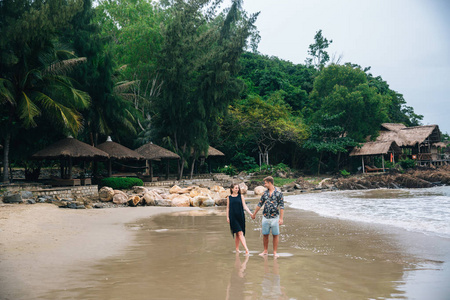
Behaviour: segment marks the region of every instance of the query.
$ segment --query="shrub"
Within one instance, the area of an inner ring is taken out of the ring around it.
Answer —
[[[246,154],[239,152],[232,158],[231,159],[231,163],[237,167],[238,171],[242,171],[251,169],[259,167],[258,166],[254,158],[254,157],[247,156]]]
[[[415,160],[408,158],[404,158],[406,159],[401,159],[399,162],[400,166],[404,169],[414,168],[416,165],[416,160]]]
[[[114,189],[130,189],[134,186],[143,186],[143,182],[142,180],[138,178],[128,177],[108,177],[110,178],[105,178],[101,180],[100,185],[101,187],[105,186],[110,187]]]
[[[226,165],[222,168],[219,167],[217,170],[219,173],[224,173],[230,176],[234,176],[234,175],[238,174],[238,172],[237,168],[230,164],[231,165]]]
[[[345,177],[349,176],[350,174],[351,173],[344,169],[342,170],[340,170],[341,175]]]

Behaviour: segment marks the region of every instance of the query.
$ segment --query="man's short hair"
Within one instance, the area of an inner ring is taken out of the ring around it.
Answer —
[[[274,184],[274,180],[272,176],[268,176],[263,179],[264,181],[272,184],[273,185]]]

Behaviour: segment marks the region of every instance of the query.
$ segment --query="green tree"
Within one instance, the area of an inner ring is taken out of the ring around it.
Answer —
[[[317,173],[319,176],[322,163],[323,154],[326,153],[338,154],[337,167],[339,167],[340,154],[348,151],[348,148],[358,144],[345,135],[344,128],[338,125],[334,125],[336,119],[340,119],[344,112],[333,116],[323,115],[318,123],[314,123],[309,129],[309,137],[302,146],[306,149],[311,149],[317,152],[319,155],[317,167]]]
[[[333,41],[325,38],[322,34],[322,29],[316,32],[314,37],[315,43],[310,45],[309,46],[308,54],[312,57],[306,59],[306,65],[311,65],[320,70],[323,68],[330,59],[328,52],[326,50]]]
[[[259,96],[252,96],[237,104],[230,110],[236,120],[245,139],[253,141],[257,146],[259,152],[263,159],[262,163],[268,164],[269,153],[276,144],[290,142],[300,145],[307,137],[306,127],[299,118],[292,115],[290,107],[284,103],[281,99],[275,97],[264,101]]]
[[[53,0],[38,2],[6,0],[0,3],[0,64],[0,100],[2,104],[2,133],[4,140],[3,181],[8,181],[9,153],[9,147],[11,139],[20,127],[28,128],[37,126],[37,122],[46,119],[61,125],[57,129],[77,134],[82,126],[82,117],[78,111],[88,106],[89,98],[87,94],[74,88],[70,79],[65,75],[76,65],[86,60],[73,57],[68,51],[57,51],[54,42],[58,31],[67,26],[71,19],[81,8],[82,3],[78,1],[69,1]]]
[[[357,66],[348,64],[344,65],[340,65],[332,64],[321,71],[314,83],[314,89],[310,94],[312,105],[312,110],[316,112],[312,116],[312,123],[318,122],[323,115],[340,115],[335,121],[335,125],[341,126],[344,130],[347,136],[358,142],[363,142],[367,136],[376,137],[380,124],[387,120],[386,109],[385,102],[383,96],[379,94],[376,88],[369,86],[365,72]]]
[[[115,139],[119,142],[122,138],[135,135],[136,131],[134,126],[136,113],[133,107],[133,103],[121,97],[121,93],[117,92],[115,81],[115,65],[111,55],[106,47],[108,40],[100,37],[100,26],[93,22],[94,13],[91,0],[84,0],[83,10],[76,15],[72,20],[70,29],[66,30],[64,34],[64,40],[72,46],[78,56],[86,57],[86,63],[75,70],[72,75],[77,83],[77,87],[85,91],[90,95],[92,102],[89,110],[82,111],[85,121],[85,129],[93,146],[98,144],[99,135],[104,137],[114,134]],[[127,83],[120,83],[124,85]]]
[[[216,7],[221,1],[197,0],[187,2],[177,0],[175,1],[162,1],[162,6],[165,14],[162,29],[162,48],[158,59],[159,73],[164,83],[160,96],[156,102],[156,113],[153,119],[160,139],[170,139],[175,151],[183,158],[180,167],[180,178],[184,168],[184,164],[189,157],[193,157],[192,166],[197,156],[207,151],[209,143],[208,134],[213,131],[217,130],[217,121],[226,111],[232,100],[238,97],[240,92],[244,88],[242,82],[236,76],[239,70],[239,57],[247,46],[248,39],[252,33],[257,15],[248,16],[240,7],[240,1],[233,1],[232,5],[225,14],[214,15]]]

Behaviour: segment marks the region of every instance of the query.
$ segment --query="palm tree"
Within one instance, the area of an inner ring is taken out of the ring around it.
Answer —
[[[27,49],[15,67],[6,72],[0,73],[0,102],[5,113],[6,117],[1,120],[4,124],[4,139],[3,182],[8,181],[9,173],[9,147],[11,139],[19,127],[31,128],[37,126],[38,121],[45,119],[56,124],[55,128],[71,134],[76,135],[82,127],[82,115],[77,111],[88,107],[90,103],[90,98],[88,94],[73,87],[71,80],[67,75],[76,65],[84,62],[85,58],[75,58],[70,52],[63,50],[57,51],[52,43],[48,43],[45,47],[39,46],[34,49]]]

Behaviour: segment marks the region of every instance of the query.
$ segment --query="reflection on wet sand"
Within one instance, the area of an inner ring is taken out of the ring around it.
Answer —
[[[261,284],[262,288],[262,294],[265,299],[289,299],[285,293],[284,289],[281,285],[280,281],[281,281],[279,270],[278,259],[274,258],[272,261],[272,269],[269,265],[269,260],[268,256],[264,256],[264,275],[263,280]]]
[[[241,262],[240,254],[236,253],[235,263],[234,266],[227,289],[226,296],[225,300],[236,299],[245,299],[245,277],[246,273],[245,272],[250,256],[245,256],[243,262]]]
[[[405,299],[405,293],[402,289],[411,272],[415,272],[426,259],[433,259],[432,254],[422,253],[419,257],[404,250],[395,235],[361,224],[321,218],[314,214],[287,209],[280,239],[279,252],[293,254],[275,259],[271,256],[261,257],[256,254],[248,257],[234,253],[234,242],[225,218],[221,213],[164,215],[140,221],[136,243],[130,246],[125,255],[100,261],[91,271],[72,275],[70,283],[45,295],[43,299],[233,299],[364,299],[373,298]],[[261,247],[260,220],[247,220],[247,238],[249,249],[258,254]]]

